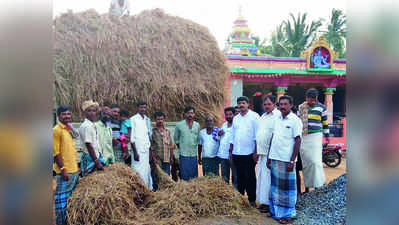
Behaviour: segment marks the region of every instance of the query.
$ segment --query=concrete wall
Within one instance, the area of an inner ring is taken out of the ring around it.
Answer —
[[[231,84],[230,93],[231,102],[231,106],[236,106],[237,104],[237,98],[243,95],[243,81],[240,79],[232,79],[230,83]]]

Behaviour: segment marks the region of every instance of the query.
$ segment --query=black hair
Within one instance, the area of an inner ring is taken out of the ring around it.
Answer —
[[[62,115],[60,114],[66,111],[70,110],[70,107],[65,105],[61,105],[57,107],[57,112],[56,110],[57,116],[58,116]]]
[[[298,110],[296,107],[297,106],[293,106],[291,109],[291,111],[295,114],[297,114]]]
[[[192,106],[186,106],[184,110],[184,113],[186,113],[191,110],[193,110],[193,112],[195,112],[195,108]]]
[[[225,112],[230,111],[234,114],[235,114],[235,110],[236,111],[234,107],[227,107],[224,109],[224,113],[227,113]]]
[[[110,107],[110,109],[119,108],[121,107],[117,104],[112,104]]]
[[[306,93],[306,97],[312,98],[316,98],[318,97],[318,93],[317,89],[313,88],[311,88],[307,90]]]
[[[137,107],[141,106],[142,105],[146,105],[147,107],[147,103],[144,101],[141,100],[137,102]]]
[[[285,95],[283,97],[282,95],[279,99],[279,102],[281,102],[281,100],[288,100],[289,102],[289,104],[293,104],[293,98],[291,96]]]
[[[249,103],[249,101],[248,97],[244,96],[240,96],[242,97],[237,98],[237,103],[239,103],[241,101],[247,101],[245,102]]]
[[[129,117],[129,111],[125,109],[121,109],[120,112],[120,116],[123,117],[121,116]]]
[[[157,117],[161,117],[165,118],[166,117],[164,113],[159,111],[157,112],[155,112],[153,116],[155,120]]]
[[[268,99],[273,103],[275,104],[276,102],[276,96],[272,95],[265,95],[263,98],[263,102],[264,102]]]

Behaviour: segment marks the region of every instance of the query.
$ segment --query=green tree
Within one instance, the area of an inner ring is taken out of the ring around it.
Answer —
[[[301,52],[307,48],[315,38],[318,30],[322,23],[321,19],[314,21],[312,21],[310,25],[306,23],[307,12],[301,15],[299,12],[297,18],[291,13],[290,14],[291,20],[287,20],[284,22],[285,26],[285,31],[287,46],[289,50],[289,56],[295,57],[299,57]]]
[[[276,27],[276,28],[274,32],[272,32],[271,39],[271,47],[268,49],[272,50],[270,54],[274,56],[279,57],[289,56],[290,54],[290,50],[288,47],[287,38],[284,29],[285,24],[283,23]]]
[[[346,37],[347,33],[346,20],[346,16],[341,10],[337,9],[333,9],[332,12],[331,16],[330,21],[327,27],[327,31],[323,32],[326,38],[331,45],[334,51],[338,53],[339,57],[344,58],[342,57],[346,57]]]

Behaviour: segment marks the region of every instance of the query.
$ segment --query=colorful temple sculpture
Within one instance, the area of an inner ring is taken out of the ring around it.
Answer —
[[[247,24],[247,20],[246,20],[240,15],[234,22],[233,30],[229,37],[230,41],[229,42],[231,43],[228,43],[226,52],[228,55],[249,56],[255,56],[260,55],[258,48],[250,37],[250,29]]]
[[[231,41],[225,49],[225,53],[230,70],[229,77],[226,82],[226,87],[228,90],[229,98],[224,105],[236,105],[236,99],[240,96],[244,95],[250,98],[250,105],[252,109],[260,114],[263,112],[262,103],[262,97],[267,94],[272,93],[279,97],[286,94],[294,97],[294,106],[297,107],[305,100],[305,93],[308,88],[316,88],[319,92],[319,101],[327,107],[329,124],[335,123],[340,124],[346,113],[345,101],[346,85],[346,59],[341,59],[337,58],[337,54],[331,49],[329,44],[326,39],[322,36],[298,57],[279,57],[261,56],[252,40],[249,39],[250,31],[244,18],[240,15],[234,24]]]

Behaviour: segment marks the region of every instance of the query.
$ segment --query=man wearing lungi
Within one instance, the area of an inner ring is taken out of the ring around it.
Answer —
[[[258,159],[257,180],[256,191],[256,200],[261,204],[258,208],[259,211],[265,213],[269,212],[269,201],[270,179],[270,171],[266,165],[268,152],[273,131],[274,123],[277,117],[281,115],[281,112],[275,108],[276,97],[273,95],[266,95],[263,99],[263,105],[265,112],[261,117],[259,121],[259,125],[257,134],[256,138]]]
[[[97,102],[90,100],[83,102],[82,109],[85,113],[86,118],[79,128],[79,131],[82,145],[84,145],[84,151],[81,158],[81,164],[82,176],[86,175],[94,170],[94,169],[103,170],[103,166],[107,164],[104,162],[103,154],[100,143],[99,134],[97,127],[95,123],[97,118],[97,113],[99,106]]]
[[[292,217],[296,216],[295,206],[297,199],[295,164],[301,143],[302,123],[300,119],[290,111],[293,105],[292,97],[288,96],[282,96],[279,100],[279,105],[281,113],[275,121],[271,146],[267,162],[267,166],[270,170],[271,177],[271,181],[269,199],[270,213],[267,215],[276,219],[283,224],[292,224]]]
[[[145,115],[147,107],[147,103],[143,101],[139,101],[137,104],[138,109],[138,113],[130,118],[131,122],[132,131],[131,132],[131,145],[133,152],[133,159],[131,162],[131,167],[137,172],[138,172],[145,185],[152,190],[153,188],[152,181],[150,163],[149,165],[150,155],[150,145],[152,134],[151,120]]]
[[[254,208],[256,205],[256,183],[255,166],[257,161],[256,146],[256,134],[258,129],[259,115],[253,111],[249,109],[249,99],[245,96],[237,98],[237,103],[241,113],[234,117],[232,128],[232,138],[230,142],[229,159],[232,160],[237,170],[237,179],[238,191],[243,195],[247,192],[249,202]]]
[[[193,121],[195,114],[195,108],[191,106],[187,106],[184,110],[185,115],[185,119],[177,123],[175,129],[174,137],[174,141],[176,145],[179,149],[179,159],[180,167],[181,179],[187,181],[194,178],[198,178],[198,169],[197,160],[199,139],[200,127],[199,123]]]
[[[59,122],[53,129],[53,152],[54,162],[53,169],[56,173],[56,189],[54,199],[55,203],[56,223],[58,225],[66,224],[66,215],[67,201],[78,183],[79,175],[79,171],[77,157],[77,152],[74,144],[72,131],[73,129],[71,123],[71,113],[69,107],[60,105],[57,109],[57,114]]]
[[[318,93],[317,89],[311,88],[306,93],[306,101],[299,106],[299,115],[303,124],[303,132],[302,130],[303,138],[300,151],[302,162],[302,170],[305,188],[305,192],[309,192],[309,187],[314,187],[316,188],[322,186],[325,182],[325,176],[322,163],[322,145],[323,133],[326,138],[326,142],[329,143],[329,133],[326,107],[317,101]]]

